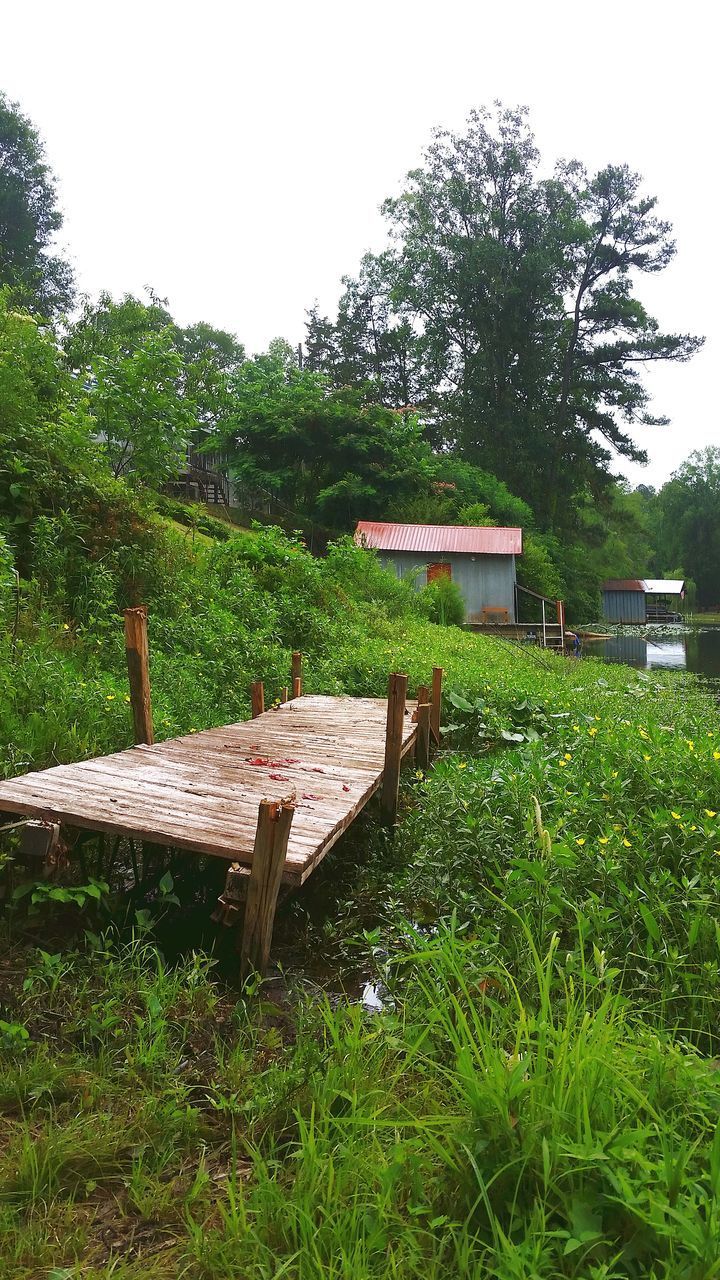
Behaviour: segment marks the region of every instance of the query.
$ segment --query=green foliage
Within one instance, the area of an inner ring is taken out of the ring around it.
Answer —
[[[118,305],[106,294],[94,308],[88,304],[66,339],[66,355],[82,387],[75,396],[74,417],[98,438],[113,477],[128,476],[139,483],[155,489],[177,474],[197,418],[191,404],[182,394],[183,359],[176,349],[176,335],[170,319],[154,299],[148,307],[128,295]]]
[[[494,526],[496,522],[491,515],[489,505],[481,502],[477,502],[466,505],[460,508],[458,512],[458,522],[463,525],[479,527],[484,526]]]
[[[243,485],[277,497],[289,510],[337,529],[349,530],[358,518],[384,515],[392,501],[424,488],[430,475],[430,453],[413,414],[394,412],[378,404],[365,404],[359,391],[331,390],[325,378],[295,364],[293,354],[281,343],[265,354],[243,364],[231,380],[232,413],[221,430],[219,441],[229,455],[235,475]]]
[[[697,585],[699,603],[706,608],[714,608],[720,600],[720,448],[709,447],[692,453],[664,486],[657,497],[658,525],[658,556],[664,570],[668,564],[682,565],[684,570],[680,577],[690,576]]]
[[[632,291],[638,273],[663,271],[675,253],[669,224],[656,217],[656,199],[642,195],[640,178],[625,165],[610,165],[591,176],[578,161],[558,164],[551,177],[540,176],[540,159],[525,109],[473,110],[462,134],[436,129],[422,166],[408,173],[404,192],[384,203],[392,247],[378,257],[365,256],[358,281],[347,280],[336,323],[310,315],[308,346],[314,368],[355,387],[369,376],[391,400],[420,404],[433,443],[457,449],[465,461],[481,463],[532,506],[541,528],[572,529],[574,504],[589,492],[597,499],[610,483],[608,467],[613,452],[635,460],[643,458],[626,427],[637,421],[662,423],[648,414],[649,396],[636,371],[647,360],[687,360],[702,342],[687,334],[663,334]],[[407,371],[407,379],[398,381],[397,368]]]
[[[418,604],[430,621],[442,625],[462,626],[465,618],[465,609],[463,597],[459,587],[450,577],[439,577],[425,585],[418,593]]]
[[[165,495],[158,495],[155,501],[155,506],[158,511],[190,529],[204,534],[209,537],[223,541],[229,539],[233,534],[234,530],[232,525],[223,520],[210,515],[205,506],[199,503],[188,503],[170,498]]]
[[[73,298],[73,276],[69,264],[52,251],[53,238],[62,225],[54,178],[45,160],[44,147],[34,126],[4,94],[0,93],[0,287],[9,286],[14,304],[47,317],[67,309]]]
[[[13,597],[16,589],[15,567],[13,554],[5,536],[0,529],[0,626],[8,622],[11,610]]]
[[[518,583],[531,590],[552,600],[563,599],[565,594],[564,585],[550,550],[553,543],[541,535],[530,533],[523,533],[523,552],[516,562]]]
[[[445,749],[430,773],[410,780],[395,840],[365,827],[357,850],[338,848],[286,910],[292,970],[344,956],[349,971],[380,966],[384,1010],[372,1017],[345,996],[271,1004],[229,1000],[201,955],[169,967],[155,945],[89,936],[80,951],[16,950],[0,1013],[0,1106],[8,1115],[7,1141],[0,1156],[0,1217],[7,1274],[91,1267],[110,1204],[118,1229],[112,1266],[119,1275],[148,1222],[161,1234],[163,1251],[139,1256],[158,1276],[261,1274],[267,1258],[309,1280],[328,1275],[338,1255],[367,1277],[535,1274],[542,1280],[602,1273],[608,1257],[619,1280],[707,1273],[715,1258],[716,1176],[718,930],[716,794],[720,754],[714,703],[695,682],[543,655],[419,619],[413,586],[382,570],[375,555],[343,539],[319,562],[297,540],[272,529],[196,542],[139,513],[125,545],[129,565],[141,560],[150,612],[153,701],[159,736],[247,716],[247,682],[262,674],[269,699],[287,682],[290,647],[303,646],[307,689],[382,696],[389,669],[407,670],[413,691],[436,663],[446,668]],[[60,622],[69,599],[52,591],[58,528],[47,515],[34,524],[35,554],[45,576],[43,603],[26,596],[17,659],[0,636],[0,740],[4,773],[115,749],[131,741],[118,597],[125,575],[114,558],[108,604],[96,584],[85,599],[93,614]],[[105,887],[81,880],[27,887],[46,923],[56,910],[75,919]],[[181,911],[179,882],[167,875],[159,888],[164,912]]]

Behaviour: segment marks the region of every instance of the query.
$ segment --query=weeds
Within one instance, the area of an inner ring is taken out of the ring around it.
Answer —
[[[263,675],[269,697],[286,682],[291,647],[305,650],[307,689],[381,696],[389,670],[407,670],[412,690],[443,664],[452,726],[431,773],[406,774],[402,822],[393,840],[367,815],[279,915],[275,953],[287,971],[288,992],[279,1002],[261,988],[245,1002],[223,984],[223,965],[178,943],[196,887],[161,871],[151,899],[103,934],[109,908],[103,876],[32,888],[16,898],[10,920],[14,941],[0,959],[0,1277],[282,1277],[303,1280],[471,1275],[536,1280],[697,1280],[720,1275],[718,1072],[720,745],[715,704],[694,680],[534,655],[422,620],[411,591],[346,542],[315,562],[296,541],[269,530],[195,542],[154,526],[151,519],[121,550],[52,522],[36,530],[38,577],[24,588],[17,648],[0,638],[0,769],[7,773],[126,746],[130,727],[117,609],[141,587],[151,611],[153,693],[158,737],[246,716],[248,681]],[[372,1016],[342,992],[359,972],[383,982],[383,1009]],[[61,947],[40,935],[62,910],[72,924]],[[89,562],[83,544],[109,553],[101,568]],[[103,923],[87,921],[100,900]]]

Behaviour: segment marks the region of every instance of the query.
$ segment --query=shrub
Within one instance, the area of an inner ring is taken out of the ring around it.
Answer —
[[[0,625],[3,625],[10,613],[15,586],[15,572],[14,559],[10,547],[4,535],[0,530]]]
[[[446,577],[441,577],[427,584],[419,593],[418,600],[421,608],[430,621],[444,625],[462,626],[465,618],[465,608],[463,598],[457,583]]]

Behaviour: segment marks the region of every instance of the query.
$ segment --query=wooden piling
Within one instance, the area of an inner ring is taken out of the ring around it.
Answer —
[[[125,642],[130,694],[136,744],[145,744],[152,745],[154,741],[149,672],[149,651],[147,631],[147,609],[144,605],[124,610]]]
[[[290,803],[264,800],[260,802],[240,949],[241,978],[243,982],[252,971],[264,976],[269,960],[276,907],[286,856],[289,835],[295,807]]]
[[[263,713],[265,709],[264,698],[264,685],[262,681],[254,681],[251,685],[251,713],[253,720]]]
[[[292,697],[295,698],[302,696],[302,653],[298,651],[292,652]]]
[[[282,705],[288,701],[288,686],[284,686],[281,691],[279,700]]]
[[[442,696],[442,688],[444,669],[440,667],[434,667],[432,673],[431,731],[436,744],[440,745],[441,700]]]
[[[426,701],[418,704],[417,711],[417,721],[418,725],[416,747],[416,761],[420,768],[427,769],[430,762],[430,748],[431,732],[430,728],[431,704]]]
[[[387,714],[384,765],[381,798],[381,807],[390,821],[394,821],[397,812],[402,751],[403,728],[408,682],[407,675],[395,673],[390,675],[388,682]]]

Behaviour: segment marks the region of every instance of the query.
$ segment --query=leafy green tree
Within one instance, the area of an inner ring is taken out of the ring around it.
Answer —
[[[708,447],[692,453],[660,491],[657,501],[659,509],[658,555],[665,571],[668,565],[683,566],[680,576],[691,578],[697,584],[698,602],[704,609],[720,605],[720,448]]]
[[[308,369],[326,374],[336,387],[348,387],[362,390],[368,399],[393,408],[405,409],[425,402],[427,389],[422,357],[422,346],[411,324],[393,313],[387,287],[387,264],[384,258],[367,254],[363,260],[358,279],[345,278],[336,321],[320,316],[315,306],[308,314],[305,364]]]
[[[431,455],[414,416],[364,402],[361,392],[347,389],[333,390],[323,376],[297,366],[293,352],[285,343],[274,343],[269,352],[244,363],[230,381],[233,409],[217,436],[231,459],[233,472],[244,485],[274,496],[292,511],[336,529],[350,528],[357,518],[386,515],[390,503],[401,493],[410,494],[429,484]]]
[[[33,316],[8,303],[8,290],[0,290],[0,524],[12,545],[24,552],[31,524],[39,512],[59,512],[67,505],[68,485],[78,475],[92,475],[98,468],[97,454],[87,431],[70,412],[70,381],[52,332]]]
[[[165,301],[149,290],[147,302],[127,294],[118,303],[106,292],[95,302],[86,301],[78,319],[65,337],[65,355],[81,390],[78,407],[88,417],[104,444],[110,467],[116,476],[133,476],[142,483],[156,487],[176,473],[189,447],[202,448],[211,432],[217,432],[232,406],[229,388],[230,376],[244,361],[244,349],[232,335],[202,322],[182,329],[175,324]]]
[[[196,421],[195,406],[183,396],[183,360],[177,349],[175,326],[163,304],[152,295],[148,305],[128,295],[117,304],[105,293],[96,304],[86,303],[81,315],[68,334],[65,345],[66,356],[76,378],[75,415],[99,439],[111,473],[157,489],[177,472],[185,454]]]
[[[687,334],[665,334],[632,292],[638,275],[662,271],[675,253],[669,225],[655,216],[656,200],[642,195],[640,178],[625,166],[609,166],[592,176],[577,162],[560,164],[551,178],[540,177],[540,159],[525,111],[499,108],[494,117],[487,111],[473,111],[463,134],[437,130],[421,167],[408,174],[403,194],[385,202],[392,248],[373,261],[372,298],[384,298],[383,330],[405,325],[414,359],[423,370],[423,418],[429,438],[494,474],[531,505],[542,528],[572,528],[577,498],[589,492],[596,500],[611,483],[608,465],[613,455],[643,460],[630,432],[633,425],[665,422],[648,414],[648,395],[639,372],[651,360],[688,360],[702,340]],[[335,327],[323,322],[322,349],[341,344],[344,359],[337,367],[318,350],[314,366],[335,378],[367,369],[368,330],[360,324],[349,330],[341,313]],[[349,298],[363,296],[367,258],[355,287],[347,282],[341,310]]]
[[[53,251],[53,240],[62,224],[62,216],[58,208],[55,181],[45,159],[44,147],[35,128],[17,106],[0,93],[0,286],[10,286],[15,304],[48,317],[68,309],[73,297],[73,276],[69,263]]]

